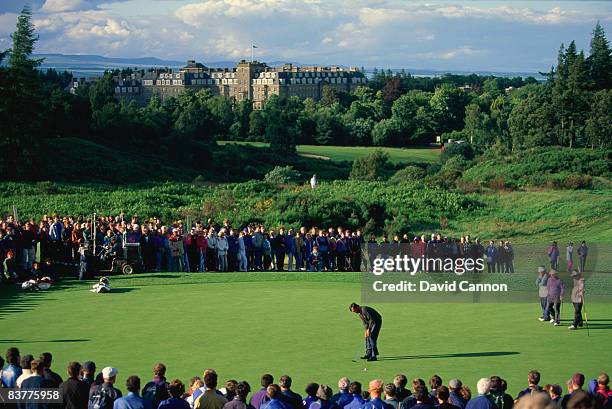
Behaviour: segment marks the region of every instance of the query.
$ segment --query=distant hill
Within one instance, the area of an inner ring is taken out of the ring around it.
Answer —
[[[38,54],[33,57],[38,58],[44,58],[42,69],[51,68],[62,71],[69,71],[78,77],[83,76],[88,77],[101,75],[105,70],[110,69],[134,67],[138,68],[161,67],[177,68],[185,65],[187,61],[170,60],[166,60],[155,57],[147,57],[125,58],[107,57],[96,55],[71,55],[55,53],[49,54]],[[199,60],[205,65],[212,68],[227,68],[235,66],[236,61],[222,61],[208,62]],[[272,66],[283,65],[285,61],[273,61],[267,63]]]
[[[155,57],[142,57],[128,58],[106,57],[98,55],[71,55],[54,53],[48,54],[36,54],[35,58],[44,58],[42,69],[53,68],[57,70],[72,72],[75,77],[83,77],[100,76],[106,69],[137,68],[162,67],[175,68],[184,67],[186,60],[182,61],[174,60],[166,60]],[[406,72],[416,76],[423,76],[430,77],[443,75],[447,73],[464,74],[492,75],[502,77],[523,77],[532,76],[539,80],[545,79],[539,74],[527,72],[506,72],[450,70],[444,70],[405,68]],[[196,60],[211,68],[227,68],[234,67],[237,61],[216,61],[210,62],[197,59]],[[313,63],[305,64],[278,60],[276,61],[267,61],[268,66],[280,66],[289,62],[295,66],[310,65],[317,65]],[[371,75],[374,68],[366,67],[366,74]],[[391,69],[395,74],[402,69]]]

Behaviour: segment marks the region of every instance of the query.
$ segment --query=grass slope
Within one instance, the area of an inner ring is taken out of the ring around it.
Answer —
[[[477,196],[486,205],[468,215],[461,216],[456,220],[450,222],[446,231],[451,234],[469,231],[477,231],[485,237],[510,238],[529,238],[532,242],[557,240],[564,244],[568,239],[576,243],[582,240],[593,242],[612,243],[612,190],[592,191],[585,190],[563,191],[547,190],[549,191],[532,191],[498,192],[494,194]]]
[[[609,368],[602,358],[609,355],[609,341],[612,334],[612,310],[610,304],[590,304],[591,338],[583,331],[569,332],[565,327],[570,317],[570,304],[563,308],[564,328],[536,321],[539,307],[534,304],[375,304],[384,317],[380,343],[383,360],[367,365],[369,372],[363,372],[364,362],[354,363],[350,360],[363,349],[362,330],[358,317],[348,312],[348,304],[360,298],[359,276],[355,273],[337,274],[182,274],[162,273],[127,277],[113,277],[111,282],[116,291],[110,294],[93,294],[86,290],[91,283],[66,282],[46,293],[18,293],[5,287],[0,291],[0,326],[3,330],[0,342],[5,347],[16,345],[25,353],[54,352],[55,371],[61,372],[69,360],[95,360],[99,367],[114,365],[120,369],[118,384],[122,389],[127,376],[135,374],[148,378],[154,363],[161,361],[167,365],[169,378],[179,377],[184,381],[208,368],[215,368],[223,379],[246,379],[254,386],[263,372],[269,372],[278,377],[286,372],[294,378],[295,389],[301,392],[306,383],[312,381],[334,385],[341,375],[364,382],[377,377],[390,381],[397,372],[425,378],[437,373],[446,381],[458,376],[475,391],[476,379],[497,373],[509,381],[509,390],[513,395],[524,386],[527,371],[537,367],[543,374],[542,382],[563,383],[574,371],[582,371],[590,378]]]
[[[405,148],[375,147],[339,146],[304,145],[297,145],[297,153],[303,156],[317,158],[324,158],[335,161],[353,161],[358,158],[369,154],[377,149],[381,149],[389,154],[391,163],[398,163],[421,162],[430,163],[437,162],[440,154],[440,150],[436,148],[422,147]],[[219,141],[219,145],[231,144],[250,145],[257,147],[267,147],[269,143],[259,142]]]

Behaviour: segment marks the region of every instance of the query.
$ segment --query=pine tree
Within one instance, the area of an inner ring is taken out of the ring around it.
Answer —
[[[609,135],[612,135],[612,90],[608,89],[599,91],[595,93],[592,99],[589,116],[586,122],[585,132],[586,138],[586,144],[592,148],[596,147],[603,148],[612,146],[612,140]]]
[[[34,34],[34,27],[31,21],[31,11],[29,6],[25,6],[17,20],[16,30],[11,36],[13,41],[13,45],[11,49],[8,63],[12,71],[32,71],[42,63],[43,59],[32,59],[31,57],[35,44],[39,37]]]
[[[580,52],[572,62],[568,70],[567,88],[564,97],[567,109],[568,121],[568,126],[567,139],[562,142],[567,143],[571,149],[576,142],[583,142],[584,126],[589,109],[589,104],[591,83],[590,83],[586,61],[583,52]]]
[[[31,57],[37,37],[34,33],[34,28],[31,22],[31,13],[29,7],[24,7],[17,21],[16,30],[12,35],[13,45],[11,49],[7,50],[9,55],[5,81],[7,85],[1,94],[2,106],[0,106],[0,122],[10,125],[0,127],[0,151],[16,151],[19,155],[6,155],[5,159],[0,162],[0,174],[7,178],[32,178],[37,169],[33,164],[34,158],[38,155],[42,140],[48,130],[43,127],[45,111],[48,108],[43,101],[40,78],[36,68],[42,62]]]
[[[608,40],[606,39],[604,30],[598,22],[594,29],[590,45],[590,54],[587,60],[588,63],[590,76],[594,84],[595,89],[609,89],[612,85],[612,55]]]

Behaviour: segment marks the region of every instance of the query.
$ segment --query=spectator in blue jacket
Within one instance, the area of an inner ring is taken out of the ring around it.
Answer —
[[[385,402],[381,398],[383,391],[383,381],[379,379],[374,380],[370,381],[368,390],[370,395],[370,400],[364,403],[362,407],[364,409],[393,409],[393,406]]]
[[[297,260],[296,255],[296,243],[293,229],[289,229],[287,234],[285,237],[285,247],[288,260],[288,271],[293,271],[293,264],[295,259],[295,269],[298,270]]]
[[[237,242],[238,244],[238,271],[247,271],[248,267],[246,241],[248,235],[247,230],[248,229],[244,229],[239,235]]]
[[[171,397],[162,401],[159,405],[157,409],[190,409],[190,404],[185,400],[181,398],[185,392],[185,386],[179,379],[175,379],[169,384],[168,391]]]
[[[12,347],[7,350],[6,355],[6,366],[2,370],[2,376],[1,380],[4,387],[9,388],[15,388],[17,379],[22,373],[22,368],[19,366],[20,362],[20,353],[19,349],[15,347]],[[41,366],[40,370],[41,374],[45,366]]]
[[[495,247],[494,241],[491,240],[485,251],[486,257],[487,267],[488,273],[495,273],[496,271],[496,264],[498,256],[498,251],[497,247]]]
[[[349,392],[350,382],[349,378],[345,377],[341,377],[338,383],[339,392],[332,397],[330,401],[337,404],[341,408],[345,407],[349,403],[353,400],[352,396]]]
[[[459,407],[460,409],[464,409],[467,404],[467,400],[462,396],[461,391],[463,385],[462,384],[461,380],[457,379],[451,379],[448,384],[449,390],[449,402],[453,405]]]
[[[21,389],[31,389],[54,388],[50,381],[46,379],[43,375],[44,364],[42,364],[40,360],[33,360],[31,363],[32,376],[24,380],[22,383]],[[37,403],[29,401],[17,404],[18,409],[49,409],[49,404],[45,402]]]
[[[466,406],[466,409],[493,409],[494,405],[487,395],[489,394],[491,387],[491,382],[490,378],[482,378],[478,381],[477,386],[478,396],[475,397],[469,400]]]
[[[281,391],[279,385],[271,384],[266,389],[266,396],[270,399],[266,403],[262,405],[260,409],[291,409],[291,407],[286,404],[281,398]]]
[[[151,402],[143,398],[139,395],[140,391],[140,378],[136,376],[129,376],[126,381],[126,388],[128,392],[126,396],[119,398],[113,402],[113,409],[152,409]]]
[[[343,407],[345,409],[360,409],[365,402],[362,396],[362,387],[360,382],[353,381],[349,388],[349,393],[351,396],[351,401]]]
[[[298,394],[291,390],[292,382],[291,376],[286,375],[280,376],[279,382],[280,390],[281,394],[279,399],[283,401],[290,409],[301,409],[302,405],[302,397]]]

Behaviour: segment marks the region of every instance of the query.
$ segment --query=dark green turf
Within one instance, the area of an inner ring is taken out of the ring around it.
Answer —
[[[168,377],[178,377],[185,381],[207,368],[215,368],[222,379],[246,379],[253,385],[258,385],[259,376],[266,371],[278,376],[288,372],[294,379],[295,389],[301,392],[306,383],[312,381],[336,384],[338,378],[346,375],[363,383],[378,376],[389,382],[396,373],[427,378],[436,373],[446,380],[458,376],[474,390],[477,378],[498,374],[508,380],[510,393],[514,394],[524,386],[527,372],[534,367],[542,371],[542,383],[563,383],[576,371],[582,371],[590,378],[610,369],[612,332],[612,304],[588,305],[591,322],[591,337],[583,330],[572,332],[568,331],[571,304],[563,305],[563,327],[537,322],[539,306],[534,304],[373,304],[385,317],[379,342],[383,360],[369,365],[351,362],[357,352],[362,352],[363,332],[358,317],[348,312],[349,302],[360,300],[359,274],[294,274],[259,273],[197,274],[160,273],[112,278],[113,294],[94,294],[86,290],[93,283],[65,282],[44,293],[21,293],[5,287],[0,288],[0,347],[18,346],[23,353],[54,352],[54,369],[62,374],[68,360],[95,360],[99,367],[111,365],[119,368],[119,386],[123,389],[125,377],[135,373],[149,379],[152,366],[159,360],[168,365]]]

